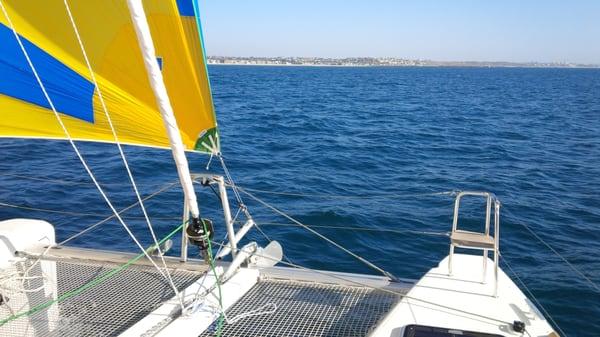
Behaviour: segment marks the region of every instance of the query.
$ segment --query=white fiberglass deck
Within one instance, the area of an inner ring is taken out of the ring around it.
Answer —
[[[398,337],[403,336],[405,326],[414,324],[493,334],[503,336],[524,336],[512,330],[512,322],[517,321],[524,322],[529,336],[552,336],[553,330],[538,310],[503,271],[499,269],[498,296],[494,298],[494,277],[491,268],[487,272],[485,284],[482,280],[482,256],[455,254],[453,264],[453,276],[448,275],[448,257],[441,261],[438,267],[432,269],[424,276],[417,283],[390,313],[391,319],[386,319],[371,336],[376,337]],[[488,267],[493,262],[488,261]]]

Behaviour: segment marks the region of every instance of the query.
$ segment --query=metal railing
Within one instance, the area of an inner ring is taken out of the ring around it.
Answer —
[[[450,236],[450,249],[448,267],[449,274],[452,275],[452,261],[455,247],[483,250],[483,282],[485,282],[487,269],[488,251],[492,248],[494,256],[494,275],[495,281],[494,296],[497,296],[498,280],[499,250],[500,208],[501,204],[499,200],[493,193],[476,191],[462,191],[457,193],[454,206],[454,211],[451,235]],[[461,201],[464,196],[484,197],[486,201],[486,209],[484,233],[473,232],[460,230],[458,228],[459,212]],[[494,233],[493,238],[490,234],[492,207],[494,208]],[[463,240],[459,238],[460,233],[470,235],[469,239]]]

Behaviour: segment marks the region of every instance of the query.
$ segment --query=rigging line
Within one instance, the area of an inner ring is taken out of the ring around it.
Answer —
[[[219,249],[218,249],[216,254],[213,255],[218,256],[221,252],[222,251],[222,244],[223,246],[224,245],[226,240],[227,240],[227,235],[229,234],[225,233],[224,234],[221,238],[221,245],[219,245]]]
[[[212,151],[207,162],[206,167],[205,165],[205,169],[207,172],[210,168],[210,166],[212,162],[213,156],[213,154]]]
[[[11,208],[33,211],[66,215],[82,217],[106,217],[106,214],[90,213],[86,213],[66,211],[57,210],[53,209],[39,208],[0,202],[0,207],[4,207]],[[165,220],[176,220],[181,218],[179,217],[154,217],[154,219]],[[144,219],[144,217],[136,216],[123,216],[124,219]],[[114,214],[108,217],[114,218]],[[137,205],[137,202],[134,204]]]
[[[339,226],[317,225],[306,225],[313,228],[335,229],[350,230],[364,231],[381,232],[387,232],[401,234],[415,234],[437,236],[449,237],[451,233],[447,232],[419,231],[411,230],[399,230],[380,228],[369,228],[353,226]],[[261,222],[261,225],[270,226],[299,226],[291,223],[281,223],[265,222]]]
[[[55,116],[66,137],[78,158],[89,176],[94,183],[97,189],[109,207],[113,212],[128,234],[143,253],[164,278],[165,276],[163,272],[154,261],[150,255],[146,251],[138,240],[118,213],[110,200],[102,188],[85,160],[79,150],[63,122],[38,73],[30,58],[29,54],[25,48],[18,33],[17,32],[4,5],[3,0],[0,0],[0,9],[1,9],[26,60],[43,94]]]
[[[342,199],[371,199],[396,197],[397,198],[405,198],[427,196],[453,196],[458,192],[454,190],[450,191],[446,191],[427,193],[406,194],[390,193],[386,193],[374,195],[361,196],[355,195],[345,195],[323,194],[294,193],[288,192],[280,192],[265,190],[244,187],[244,188],[238,186],[237,188],[258,193],[288,196],[310,198],[319,198]]]
[[[75,212],[33,207],[2,202],[0,200],[0,207],[4,207],[20,209],[40,212],[51,213],[74,216],[87,217],[108,217],[105,220],[111,219],[115,217],[115,214],[107,216],[106,214],[90,213]],[[144,201],[148,200],[170,189],[178,184],[178,182],[174,182],[165,186],[159,190],[145,197]],[[177,220],[181,217],[154,217],[155,219],[164,220]],[[137,202],[119,211],[119,214],[121,214],[137,205]],[[123,216],[123,218],[132,219],[143,219],[143,217],[131,216]]]
[[[225,163],[223,156],[220,153],[216,156],[218,157],[224,172],[226,176],[230,186],[232,189],[234,193],[234,195],[237,201],[240,206],[243,206],[243,210],[248,217],[250,217],[250,215],[247,209],[244,205],[243,199],[239,193],[238,187],[233,180],[233,179],[228,168]]]
[[[153,243],[157,245],[157,253],[163,265],[166,276],[168,280],[180,301],[181,306],[183,310],[183,300],[177,289],[171,276],[168,268],[161,248],[158,244],[158,240],[155,233],[136,183],[125,155],[113,124],[101,90],[99,86],[94,72],[86,52],[85,48],[69,6],[68,0],[64,0],[64,4],[83,56],[90,73],[91,78],[96,88],[98,95],[98,97],[106,117],[109,126],[130,181],[141,209],[151,235]]]
[[[0,206],[3,207],[13,208],[26,210],[44,212],[49,213],[53,213],[65,215],[78,216],[87,216],[98,217],[102,216],[103,217],[107,215],[103,215],[94,213],[87,213],[75,212],[56,210],[52,209],[38,208],[20,205],[12,204],[1,202],[0,201]]]
[[[558,257],[573,271],[577,274],[581,276],[591,288],[595,290],[595,292],[600,293],[600,286],[593,281],[578,268],[574,265],[556,250],[527,225],[521,222],[515,222],[525,228],[528,232],[544,245]],[[515,215],[511,212],[508,212],[513,216]]]
[[[500,255],[502,257],[501,261],[507,266],[513,275],[532,299],[533,299],[536,305],[540,307],[543,312],[545,316],[549,318],[553,325],[560,333],[562,337],[567,337],[567,335],[560,327],[549,313],[533,293],[522,280],[507,260],[507,259]]]
[[[93,182],[88,182],[69,180],[56,179],[40,176],[23,175],[7,173],[0,173],[0,176],[6,176],[35,181],[49,182],[54,183],[68,185],[93,185]],[[115,183],[103,183],[100,185],[106,187],[111,186],[122,186],[125,184]]]
[[[57,246],[61,246],[74,239],[94,229],[100,225],[107,222],[116,216],[113,214],[98,222],[92,225],[64,240],[57,244]],[[176,186],[179,182],[174,182],[147,196],[141,200],[146,201],[166,191],[174,186]],[[119,211],[119,214],[121,214],[136,206],[139,202],[136,202]],[[175,218],[179,220],[179,217]],[[173,220],[170,217],[169,220]],[[157,219],[157,217],[154,218]]]
[[[219,152],[217,155],[223,170],[226,176],[227,180],[226,184],[228,184],[232,188],[235,197],[238,204],[238,209],[236,213],[235,217],[232,222],[232,226],[238,216],[242,211],[248,220],[252,220],[252,216],[249,211],[242,198],[229,170],[221,153]],[[272,241],[266,234],[259,226],[255,221],[254,225],[261,234],[270,242]],[[284,254],[283,257],[290,262],[292,261]]]
[[[373,269],[381,273],[393,281],[398,281],[397,277],[372,263],[358,255],[345,248],[334,241],[321,234],[315,230],[288,215],[284,212],[269,204],[261,199],[246,191],[240,188],[240,191],[269,209],[293,222],[298,225],[304,228],[310,232],[348,254],[352,256],[361,262]]]
[[[315,269],[313,269],[297,264],[281,261],[270,256],[258,254],[256,251],[253,255],[280,263],[292,267],[308,271],[327,277],[336,279],[359,286],[369,288],[378,291],[386,292],[394,295],[398,295],[402,297],[433,306],[480,318],[512,326],[513,322],[506,321],[496,318],[452,307],[411,296],[403,292],[397,291],[383,287],[378,287],[371,285],[352,279]],[[219,243],[213,241],[214,245]]]
[[[569,266],[572,270],[578,274],[587,282],[589,286],[596,290],[596,292],[600,293],[600,286],[599,286],[581,271],[569,261],[564,257],[530,228],[530,227],[523,223],[518,223],[521,225],[549,249],[557,256]]]

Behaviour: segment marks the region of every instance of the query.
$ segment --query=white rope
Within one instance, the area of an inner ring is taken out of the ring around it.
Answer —
[[[213,310],[218,312],[222,314],[227,324],[232,325],[238,322],[243,319],[256,316],[269,314],[273,314],[278,308],[277,304],[270,302],[257,308],[239,314],[231,318],[228,317],[224,309],[217,305],[209,302],[198,301],[187,307],[186,315],[192,314],[196,312],[205,305]]]
[[[549,244],[538,235],[526,225],[522,223],[520,223],[523,227],[529,231],[534,237],[542,243],[558,257],[571,269],[583,279],[583,280],[587,282],[590,287],[594,289],[598,293],[600,293],[600,286],[594,282],[586,275],[580,270],[576,267],[568,260],[557,251]]]
[[[257,193],[277,195],[297,197],[310,198],[339,199],[357,199],[361,200],[365,199],[392,198],[409,198],[413,197],[436,196],[453,196],[458,192],[453,190],[437,192],[427,193],[402,194],[393,192],[387,193],[372,194],[363,196],[359,195],[346,195],[324,194],[312,193],[314,194],[304,193],[281,192],[258,189],[243,187],[236,187],[241,190],[251,191]]]
[[[57,179],[41,176],[22,175],[18,174],[6,173],[0,173],[0,176],[6,176],[35,181],[41,181],[47,183],[53,183],[67,185],[93,185],[93,182],[87,182],[70,180],[62,179]],[[102,183],[101,186],[105,187],[113,186],[118,187],[125,185],[121,183]]]
[[[387,232],[399,234],[406,234],[425,235],[436,236],[449,237],[451,233],[447,232],[421,231],[411,230],[400,230],[381,228],[370,228],[355,226],[340,226],[318,225],[305,225],[313,228],[334,229],[338,229],[352,231],[368,231],[381,233],[382,232]],[[265,222],[261,222],[260,225],[263,226],[293,226],[298,227],[298,224],[288,223],[281,223]]]
[[[215,279],[215,283],[211,286],[207,288],[200,294],[204,284],[208,277],[210,271],[207,271],[191,301],[183,308],[182,314],[188,316],[195,313],[204,306],[206,306],[222,314],[226,322],[231,325],[234,324],[242,319],[255,316],[274,313],[278,308],[276,304],[270,302],[258,308],[241,313],[232,318],[228,317],[224,308],[219,303],[206,302],[206,298],[211,292],[217,288],[218,284],[225,273],[217,274],[217,269],[215,269],[213,275]],[[218,243],[214,242],[219,246],[220,250],[225,246],[224,242]]]
[[[24,272],[16,272],[11,274],[8,279],[0,280],[0,289],[4,290],[0,294],[4,303],[3,307],[7,308],[11,316],[25,308],[29,304],[26,302],[22,304],[16,311],[11,305],[18,305],[18,303],[13,303],[9,302],[9,297],[4,296],[11,293],[24,294],[35,293],[45,289],[53,290],[51,289],[57,289],[57,285],[55,281],[55,275],[47,275],[44,271],[42,267],[40,267],[40,271],[41,275],[37,276],[29,276],[30,271],[35,267],[54,245],[48,245],[45,249],[29,267],[25,268],[25,263],[28,258],[21,258],[13,264],[18,271],[18,265],[20,265]],[[42,280],[42,285],[36,288],[28,288],[25,286],[25,282],[30,282],[34,280]],[[15,287],[7,286],[6,283],[11,282],[17,282],[22,281]]]
[[[250,214],[248,213],[247,209],[244,204],[243,200],[238,190],[238,188],[233,179],[225,163],[223,156],[220,153],[216,155],[218,157],[229,184],[232,189],[234,193],[234,195],[239,205],[245,213],[247,217],[251,218]]]
[[[90,73],[91,78],[98,93],[98,97],[106,117],[114,139],[127,172],[130,181],[149,230],[157,251],[158,255],[162,262],[167,279],[174,291],[176,296],[180,299],[180,302],[183,308],[183,301],[176,286],[175,285],[171,276],[161,249],[141,196],[125,155],[114,127],[99,85],[88,57],[79,32],[68,3],[68,0],[64,0],[65,7],[81,50],[83,56]]]
[[[0,207],[12,208],[39,212],[50,213],[82,217],[104,217],[115,218],[114,214],[112,215],[93,213],[75,212],[44,208],[32,207],[28,206],[9,203],[4,202],[0,201]],[[154,217],[154,219],[165,220],[178,220],[182,218],[173,216],[171,217]],[[122,218],[127,219],[144,219],[144,217],[138,216],[122,216]],[[130,209],[138,203],[136,202],[131,207],[127,208]],[[120,211],[119,213],[124,213]]]
[[[210,168],[212,161],[213,157],[214,157],[213,153],[211,153],[208,160],[206,165],[205,168],[208,171]]]
[[[0,289],[7,292],[26,293],[35,293],[45,288],[46,281],[50,281],[46,275],[36,276],[30,276],[29,274],[32,270],[39,262],[44,255],[54,246],[48,245],[39,258],[34,261],[29,267],[25,267],[25,262],[28,259],[21,259],[14,264],[15,268],[18,269],[17,265],[21,264],[23,272],[16,271],[14,272],[8,272],[5,269],[0,275]],[[27,288],[24,283],[29,282],[30,284],[32,280],[36,280],[39,279],[43,279],[44,281],[41,285],[36,288]],[[18,284],[18,286],[13,286],[14,282]]]
[[[147,17],[144,8],[142,0],[126,0],[132,24],[136,35],[139,48],[142,57],[148,80],[156,101],[156,105],[162,117],[163,122],[170,145],[173,157],[189,211],[195,220],[200,219],[200,213],[187,158],[185,152],[185,148],[174,112],[169,97],[162,73],[156,60],[156,53]]]
[[[245,318],[274,313],[278,308],[275,303],[268,303],[256,309],[250,310],[246,312],[241,313],[230,319],[226,314],[224,310],[220,310],[225,318],[226,322],[230,325],[232,325],[241,320]]]
[[[165,276],[163,272],[140,243],[116,210],[89,167],[78,149],[55,107],[53,101],[49,96],[47,91],[21,40],[4,5],[3,0],[0,0],[0,7],[12,31],[14,36],[18,43],[34,76],[54,114],[67,139],[75,152],[80,161],[101,195],[107,204],[128,234],[146,257],[164,278]]]
[[[108,221],[113,218],[114,218],[114,214],[113,214],[98,222],[85,228],[85,229],[75,234],[59,243],[58,242],[58,246],[61,246],[70,241],[94,229],[100,225]],[[159,190],[149,195],[142,199],[144,201],[148,200],[159,194],[164,192],[177,184],[179,184],[176,182],[166,186]],[[119,211],[119,214],[121,214],[136,206],[139,202],[136,202]],[[179,216],[175,218],[166,218],[170,220],[179,219]],[[153,217],[156,219],[158,217]]]
[[[600,293],[600,286],[597,284],[586,275],[555,249],[527,225],[521,222],[516,222],[523,227],[534,237],[541,243],[544,245],[561,260],[573,271],[581,277],[595,292]],[[514,217],[515,215],[511,211],[507,211]]]

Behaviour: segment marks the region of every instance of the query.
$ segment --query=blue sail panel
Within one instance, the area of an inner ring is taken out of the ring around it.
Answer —
[[[94,85],[88,80],[20,35],[21,40],[39,76],[55,106],[57,111],[72,117],[92,123],[94,122],[93,103]],[[51,108],[40,87],[11,29],[0,23],[0,79],[0,94],[8,96],[49,109]]]
[[[178,0],[176,1],[179,13],[182,16],[188,16],[193,17],[195,14],[193,5],[192,0]]]

